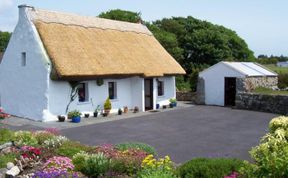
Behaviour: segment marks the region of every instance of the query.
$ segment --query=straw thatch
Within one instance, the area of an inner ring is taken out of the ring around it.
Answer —
[[[66,80],[91,79],[99,77],[112,77],[135,76],[153,77],[167,75],[186,74],[182,68],[160,44],[146,27],[140,24],[134,24],[91,17],[85,17],[35,10],[33,16],[33,21],[38,31],[44,45],[53,65],[52,73],[55,79]]]

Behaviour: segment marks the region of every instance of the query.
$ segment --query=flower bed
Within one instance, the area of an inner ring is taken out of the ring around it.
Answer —
[[[287,169],[288,165],[288,133],[288,117],[280,117],[272,120],[269,125],[269,133],[262,138],[260,145],[252,149],[251,155],[254,160],[253,164],[242,160],[223,158],[196,158],[176,167],[168,155],[163,158],[158,158],[155,149],[148,145],[141,143],[127,143],[114,145],[108,144],[93,147],[85,145],[72,141],[65,137],[61,136],[57,130],[53,129],[33,132],[27,131],[20,131],[14,132],[7,129],[0,129],[0,145],[4,143],[4,147],[0,149],[0,168],[7,167],[7,173],[15,173],[18,177],[45,178],[68,177],[122,177],[153,178],[187,178],[200,177],[204,178],[217,177],[229,178],[252,177],[288,177]],[[10,141],[11,139],[15,141],[16,147]]]

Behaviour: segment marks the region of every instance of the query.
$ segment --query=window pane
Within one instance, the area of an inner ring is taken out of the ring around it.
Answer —
[[[158,89],[158,96],[163,96],[164,94],[164,85],[163,81],[158,81],[157,85]]]
[[[117,93],[116,82],[108,82],[108,89],[109,95],[109,99],[116,99],[117,97]]]
[[[84,83],[80,83],[82,84],[79,84],[78,89],[78,94],[79,102],[85,102],[86,100],[86,87]]]
[[[26,54],[27,53],[23,52],[21,54],[21,64],[22,66],[26,66]]]

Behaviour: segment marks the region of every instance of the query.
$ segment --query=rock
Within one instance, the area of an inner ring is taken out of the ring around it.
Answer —
[[[19,170],[18,166],[15,166],[13,167],[5,173],[7,174],[5,175],[10,176],[17,176],[20,172],[20,168]]]
[[[8,162],[6,168],[9,170],[15,166],[14,163],[10,162]]]
[[[2,149],[1,153],[6,154],[11,153],[11,147],[7,147],[7,148]]]
[[[6,174],[7,170],[6,168],[2,168],[1,170],[0,168],[0,178],[4,178]]]

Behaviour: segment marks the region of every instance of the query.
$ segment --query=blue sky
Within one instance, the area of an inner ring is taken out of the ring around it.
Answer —
[[[103,1],[97,0],[37,0],[0,0],[0,31],[13,31],[17,21],[18,10],[17,5],[22,4],[28,4],[39,8],[76,13],[82,15],[95,16],[104,11],[117,8],[134,11],[141,12],[143,20],[150,21],[160,19],[164,17],[179,16],[186,16],[190,15],[196,18],[209,21],[213,23],[225,26],[237,32],[248,44],[250,48],[254,51],[256,55],[261,54],[288,55],[288,0],[282,0],[273,1],[269,0],[213,0],[157,0],[107,0]]]

